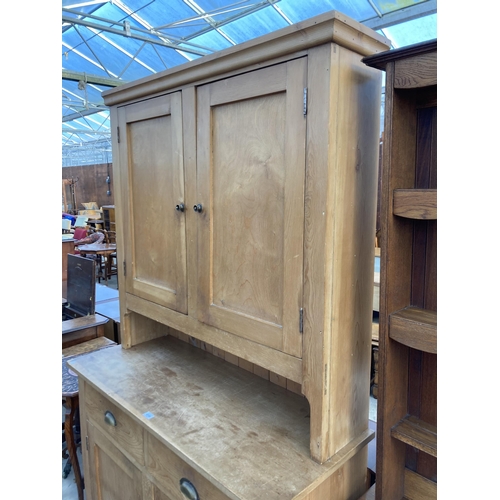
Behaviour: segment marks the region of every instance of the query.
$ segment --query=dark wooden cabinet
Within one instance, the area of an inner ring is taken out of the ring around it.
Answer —
[[[381,289],[380,303],[378,416],[377,421],[377,461],[376,500],[436,498],[437,494],[437,157],[437,40],[364,58],[366,64],[386,71],[385,135],[383,147],[381,207]]]
[[[107,231],[116,231],[115,214],[115,206],[113,205],[106,205],[101,207],[102,209],[102,214],[104,222],[104,229]]]

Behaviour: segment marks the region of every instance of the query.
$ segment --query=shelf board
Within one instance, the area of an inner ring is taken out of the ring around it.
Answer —
[[[392,437],[432,456],[437,457],[437,427],[427,423],[413,416],[407,416],[392,428],[391,433]]]
[[[408,469],[405,469],[404,484],[404,499],[413,500],[413,499],[430,500],[437,499],[437,483],[426,478]]]
[[[395,189],[393,193],[393,214],[397,216],[413,219],[422,220],[437,220],[437,189]]]
[[[437,312],[415,307],[408,307],[389,315],[389,337],[409,347],[426,352],[437,354]]]

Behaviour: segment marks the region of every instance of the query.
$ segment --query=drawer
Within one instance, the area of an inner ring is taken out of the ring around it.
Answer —
[[[172,500],[189,500],[197,498],[196,495],[183,494],[181,490],[180,480],[188,481],[190,483],[185,485],[185,489],[193,491],[196,490],[199,500],[229,500],[229,497],[222,493],[218,488],[187,464],[161,442],[146,432],[145,436],[147,453],[146,456],[146,463],[147,471],[152,477],[158,485],[161,490]]]
[[[107,397],[86,383],[84,395],[85,399],[84,405],[87,418],[90,420],[102,430],[106,436],[110,438],[117,447],[127,455],[134,459],[140,465],[144,466],[144,449],[143,428],[125,412],[113,403]]]

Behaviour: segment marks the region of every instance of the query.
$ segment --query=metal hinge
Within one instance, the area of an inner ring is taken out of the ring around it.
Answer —
[[[117,142],[120,143],[120,129],[121,128],[117,127]]]
[[[299,311],[299,332],[302,333],[303,333],[303,308],[300,308]]]
[[[89,449],[89,447],[88,436],[85,437],[86,447],[87,452]]]
[[[123,261],[123,271],[125,277],[126,275],[126,263],[127,262]]]
[[[305,88],[303,90],[303,114],[306,115],[307,113],[307,96],[308,90],[309,89]]]

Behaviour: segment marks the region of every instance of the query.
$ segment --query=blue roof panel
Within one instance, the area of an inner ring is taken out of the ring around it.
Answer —
[[[196,12],[187,5],[181,0],[168,0],[168,2],[150,2],[145,6],[144,0],[131,0],[126,4],[151,26],[155,28],[161,27],[166,25],[169,27],[163,31],[167,31],[177,38],[189,37],[200,29],[200,24],[202,28],[207,25],[205,21],[196,20],[196,22],[175,24],[174,26],[169,26],[174,23],[197,16]]]
[[[270,6],[255,13],[246,16],[223,26],[220,30],[225,33],[236,43],[241,43],[276,30],[280,29],[289,25],[283,17],[273,8]]]
[[[392,40],[394,49],[437,38],[437,15],[430,15],[403,23],[404,17],[425,15],[436,10],[436,0],[165,0],[103,0],[99,2],[79,2],[75,0],[62,0],[62,6],[80,13],[87,25],[62,23],[62,69],[83,74],[120,78],[124,81],[132,81],[201,57],[196,52],[208,54],[257,37],[332,10],[340,12],[358,21],[367,23]],[[82,135],[75,133],[63,133],[63,144],[71,144],[72,151],[76,151],[82,142],[95,152],[94,145],[109,154],[109,110],[91,114],[80,105],[88,98],[89,110],[98,109],[102,103],[101,90],[108,88],[87,84],[85,91],[78,89],[78,82],[63,80],[63,117],[87,115],[76,120],[63,122],[63,130],[92,130]],[[129,21],[131,29],[130,37],[124,31],[123,21]],[[63,146],[63,164],[71,159]],[[63,16],[70,18],[78,15],[63,11]],[[121,33],[112,33],[99,28],[112,28]],[[65,103],[81,103],[67,107]],[[172,48],[161,44],[171,42]],[[377,29],[384,24],[389,28]],[[403,24],[390,25],[398,21]]]
[[[340,12],[358,21],[370,18],[376,16],[375,12],[368,2],[361,2],[354,0],[324,0],[320,2],[310,2],[306,1],[300,2],[296,0],[282,0],[275,5],[285,13],[290,20],[295,23],[326,12],[333,10]]]
[[[376,6],[380,13],[385,14],[399,10],[405,8],[413,6],[420,3],[426,2],[428,0],[372,0],[374,5]]]
[[[410,45],[421,42],[436,39],[437,37],[437,14],[427,16],[409,21],[381,30],[381,33],[393,42],[393,48],[397,48]]]
[[[208,32],[192,39],[189,41],[203,46],[204,46],[210,49],[215,52],[232,46],[232,45],[223,35],[216,31],[212,30]]]

